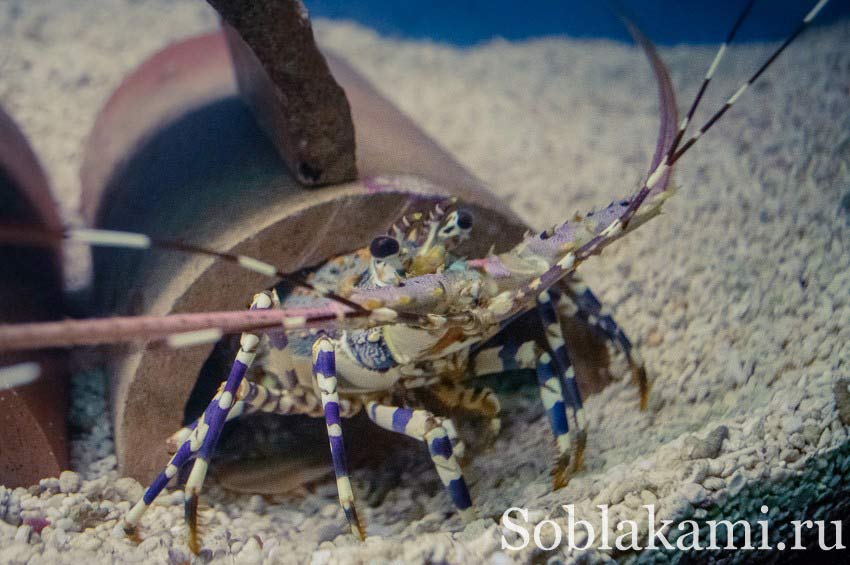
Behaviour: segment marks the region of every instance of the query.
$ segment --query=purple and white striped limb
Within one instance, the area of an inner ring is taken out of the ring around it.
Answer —
[[[195,459],[185,487],[185,517],[189,530],[189,547],[196,555],[199,550],[197,531],[197,520],[198,498],[209,467],[209,462],[225,422],[234,406],[237,392],[247,372],[254,360],[260,340],[258,335],[246,332],[242,334],[239,351],[229,374],[222,387],[212,400],[195,426],[180,446],[166,467],[157,477],[142,497],[124,518],[123,527],[127,535],[134,535],[136,528],[145,512],[170,481],[191,458]],[[269,293],[265,292],[255,295],[250,309],[268,309],[272,307],[273,301]]]
[[[317,386],[320,392],[328,435],[334,471],[336,477],[339,500],[353,534],[361,540],[365,539],[365,530],[357,513],[347,465],[342,429],[340,401],[337,389],[337,382],[335,362],[334,342],[327,336],[323,334],[317,338],[312,347],[313,365],[313,371]]]
[[[640,401],[640,406],[642,410],[646,409],[649,393],[649,384],[646,371],[641,357],[638,350],[616,322],[611,314],[602,304],[590,288],[578,279],[574,278],[563,282],[561,286],[567,296],[561,295],[556,302],[558,311],[562,314],[566,312],[584,321],[595,331],[599,333],[609,341],[624,355],[629,366],[633,382],[639,387]]]
[[[367,405],[367,413],[372,421],[384,429],[403,434],[426,443],[437,472],[449,495],[464,520],[473,519],[476,515],[462,471],[453,450],[451,439],[442,419],[425,410],[384,405],[371,400]]]
[[[561,323],[553,302],[559,296],[556,292],[544,291],[538,297],[537,313],[540,319],[548,351],[541,352],[537,366],[537,371],[542,400],[549,416],[559,453],[559,457],[553,470],[554,485],[556,489],[566,485],[571,475],[581,468],[586,440],[585,419],[582,400],[561,328]],[[553,393],[560,389],[560,398]],[[567,424],[568,419],[572,425],[572,431]]]

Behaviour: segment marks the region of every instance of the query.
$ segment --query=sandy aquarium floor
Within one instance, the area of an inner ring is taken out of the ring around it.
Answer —
[[[831,520],[847,516],[848,436],[840,378],[850,378],[850,33],[850,22],[842,22],[808,32],[676,169],[677,196],[667,203],[666,213],[586,265],[583,274],[642,351],[653,385],[648,411],[637,410],[637,394],[624,377],[586,402],[589,434],[586,468],[564,489],[552,493],[549,474],[553,447],[545,417],[531,396],[512,400],[500,439],[469,463],[465,472],[482,519],[463,526],[425,458],[416,458],[377,508],[361,505],[370,537],[364,544],[347,535],[332,483],[300,498],[271,501],[255,496],[235,496],[212,484],[204,496],[202,562],[270,563],[387,561],[488,562],[665,558],[665,554],[570,553],[566,547],[546,555],[532,546],[516,553],[499,547],[503,531],[493,519],[510,506],[528,507],[532,523],[549,516],[565,527],[563,504],[575,503],[576,513],[599,528],[598,504],[610,504],[611,519],[633,518],[646,527],[644,504],[653,503],[660,518],[755,517],[761,504],[769,504],[779,540],[783,524],[807,511]],[[320,43],[339,52],[537,229],[629,193],[646,171],[657,125],[655,86],[647,63],[635,48],[611,42],[550,39],[513,43],[498,41],[464,50],[418,41],[391,41],[355,25],[317,22]],[[128,71],[167,42],[215,27],[215,16],[203,2],[109,0],[57,3],[46,0],[11,1],[0,6],[0,102],[20,122],[46,167],[69,221],[75,220],[81,145],[100,106]],[[73,471],[28,489],[0,489],[0,563],[188,562],[180,492],[163,495],[142,522],[143,542],[138,547],[114,531],[118,520],[143,490],[136,481],[117,476],[102,375],[88,374],[75,378]],[[682,105],[689,101],[712,58],[713,47],[662,48]],[[754,44],[733,48],[711,87],[705,107],[714,110],[767,53],[769,45]],[[375,474],[358,470],[353,477],[362,499]],[[625,362],[615,357],[614,373],[626,376]],[[49,523],[38,535],[30,524]]]

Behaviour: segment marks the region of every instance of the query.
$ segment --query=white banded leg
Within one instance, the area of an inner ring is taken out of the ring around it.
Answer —
[[[560,488],[566,485],[570,477],[582,467],[586,439],[585,420],[581,395],[575,376],[575,372],[568,354],[562,331],[560,319],[552,301],[552,293],[545,291],[538,295],[537,311],[545,333],[545,340],[549,350],[540,354],[537,366],[538,379],[542,397],[559,450],[559,457],[553,470],[554,486]]]
[[[337,389],[334,344],[333,340],[325,335],[319,335],[312,347],[314,376],[320,393],[329,440],[334,472],[336,477],[339,500],[353,534],[361,539],[365,539],[365,530],[356,511],[354,496],[350,481],[341,424],[341,412],[340,401]]]
[[[641,357],[638,350],[615,321],[612,315],[601,303],[589,287],[577,278],[563,282],[562,287],[566,293],[557,299],[558,312],[564,315],[574,316],[586,322],[596,331],[612,343],[625,357],[629,366],[633,382],[638,386],[640,397],[640,409],[645,409],[648,401],[649,385],[646,371]]]
[[[443,427],[446,429],[447,435],[451,443],[453,451],[459,461],[463,462],[466,454],[466,449],[465,442],[460,437],[457,431],[457,428],[454,422],[451,418],[445,418],[443,421]]]
[[[200,550],[197,534],[197,518],[198,496],[207,472],[210,459],[226,419],[234,406],[235,396],[249,367],[253,363],[260,340],[259,336],[247,332],[242,334],[240,341],[240,349],[233,364],[229,375],[220,390],[207,407],[194,429],[190,432],[164,470],[157,477],[141,498],[122,520],[123,528],[128,535],[135,536],[136,528],[144,513],[153,501],[182,467],[193,458],[196,458],[185,488],[185,516],[189,531],[188,543],[192,552],[197,554]],[[254,296],[251,309],[267,309],[272,307],[272,299],[270,293],[264,292]]]
[[[367,405],[367,412],[371,420],[382,428],[403,434],[426,443],[439,476],[455,506],[466,521],[476,516],[461,468],[454,453],[448,433],[442,419],[425,410],[383,405],[371,400]]]
[[[316,417],[320,417],[322,413],[320,400],[313,390],[297,385],[289,389],[278,389],[270,388],[254,382],[244,381],[237,391],[236,400],[227,415],[226,423],[239,417],[257,413],[265,413],[281,415],[299,414]],[[167,442],[170,448],[175,452],[182,443],[188,439],[201,420],[200,418],[171,435]],[[221,389],[214,398],[215,401],[220,397]]]

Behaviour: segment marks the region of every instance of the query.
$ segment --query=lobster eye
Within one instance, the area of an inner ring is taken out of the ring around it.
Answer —
[[[471,213],[465,210],[459,210],[457,216],[457,220],[456,220],[458,227],[464,230],[468,230],[472,228],[473,222],[473,217]]]
[[[383,259],[394,255],[398,253],[401,247],[395,238],[387,236],[378,236],[371,241],[370,250],[372,256],[377,259]]]

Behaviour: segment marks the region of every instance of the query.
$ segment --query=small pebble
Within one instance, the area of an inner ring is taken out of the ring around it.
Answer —
[[[39,481],[39,492],[51,491],[51,490],[55,491],[59,490],[60,486],[59,478],[51,477],[50,478],[46,478]]]
[[[703,485],[705,489],[716,491],[725,488],[726,483],[723,479],[716,477],[709,477],[704,480]]]
[[[723,441],[729,437],[729,429],[725,426],[721,425],[713,429],[704,440],[695,440],[693,441],[689,456],[692,459],[714,459],[720,454],[722,447]]]
[[[782,425],[783,429],[786,434],[790,435],[799,432],[803,429],[803,421],[801,417],[796,414],[792,414],[783,418]]]
[[[690,504],[697,506],[704,502],[707,498],[707,491],[703,486],[695,483],[687,483],[679,489],[682,494]]]
[[[70,531],[76,529],[76,526],[74,522],[71,518],[65,517],[66,518],[61,518],[55,522],[55,527],[61,529],[65,531]]]
[[[26,543],[28,543],[32,534],[33,530],[31,526],[27,525],[20,525],[15,534],[15,541]]]
[[[60,474],[59,481],[59,488],[62,493],[75,493],[79,491],[82,484],[82,478],[78,473],[71,471],[64,471]]]
[[[235,558],[235,563],[242,565],[251,565],[257,563],[261,563],[263,559],[262,548],[255,538],[251,537],[237,554]]]
[[[248,501],[247,508],[252,511],[259,514],[263,512],[266,507],[266,503],[262,496],[258,495],[252,495]]]

